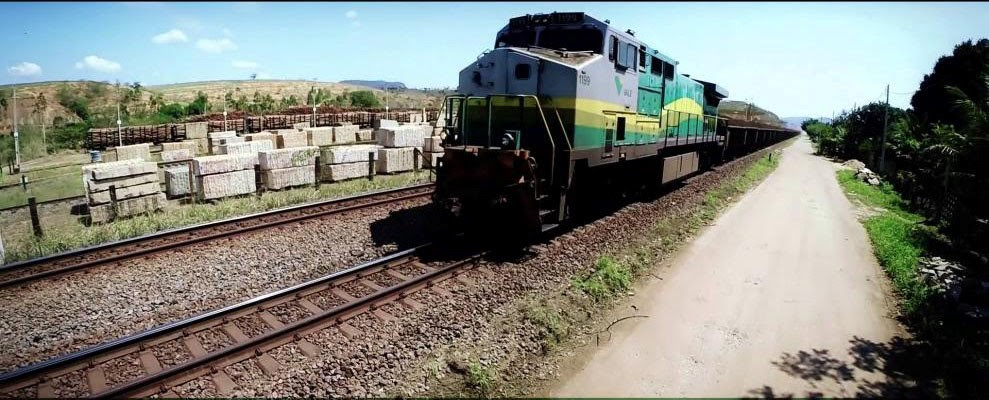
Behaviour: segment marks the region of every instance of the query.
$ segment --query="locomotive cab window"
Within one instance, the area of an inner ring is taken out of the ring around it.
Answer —
[[[639,62],[639,67],[643,69],[645,69],[646,65],[646,60],[645,47],[643,46],[641,47],[640,47],[638,52]]]
[[[650,73],[657,76],[663,76],[662,69],[663,62],[656,57],[651,57]]]
[[[586,27],[575,29],[546,29],[540,32],[538,39],[538,46],[550,49],[572,51],[589,51],[600,54],[603,47],[604,36],[602,32],[596,28]]]
[[[624,141],[625,139],[626,121],[626,117],[617,117],[617,127],[616,132],[617,130],[616,139],[618,141]]]
[[[663,62],[663,75],[664,79],[668,80],[672,80],[674,77],[674,68],[672,64],[665,62]]]

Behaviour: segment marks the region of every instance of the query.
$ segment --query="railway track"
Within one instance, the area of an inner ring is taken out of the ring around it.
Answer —
[[[118,263],[134,258],[217,239],[230,237],[262,229],[368,207],[431,195],[434,185],[431,183],[404,188],[385,190],[348,197],[306,204],[159,232],[152,234],[75,250],[11,264],[0,268],[0,288],[7,288],[111,263]]]
[[[287,344],[294,344],[307,358],[320,355],[320,347],[305,338],[309,334],[326,328],[348,339],[361,334],[358,329],[348,324],[349,320],[365,314],[382,321],[394,320],[395,307],[416,311],[426,306],[411,298],[415,291],[427,289],[445,297],[451,294],[433,285],[445,279],[470,280],[460,275],[475,267],[488,274],[492,273],[475,263],[484,254],[465,249],[445,261],[423,261],[423,254],[433,254],[440,246],[428,244],[397,253],[282,290],[84,350],[35,364],[0,375],[0,395],[17,397],[92,397],[153,396],[178,397],[172,388],[207,376],[222,395],[231,395],[238,385],[222,368],[252,359],[265,375],[274,375],[281,366],[271,355],[272,351]],[[444,254],[452,247],[443,247]]]

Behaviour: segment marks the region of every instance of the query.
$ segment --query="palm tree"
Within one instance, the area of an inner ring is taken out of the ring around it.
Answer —
[[[933,158],[934,166],[932,169],[943,170],[941,174],[942,186],[942,192],[941,201],[936,213],[936,219],[940,221],[949,196],[949,179],[953,174],[952,167],[960,154],[964,152],[968,144],[968,138],[955,130],[953,126],[942,124],[934,124],[931,128],[930,134],[925,141],[926,143],[923,152],[929,155]]]

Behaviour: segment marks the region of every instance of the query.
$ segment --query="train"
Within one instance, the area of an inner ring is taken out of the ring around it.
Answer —
[[[442,127],[444,152],[436,168],[436,187],[432,200],[451,217],[470,227],[500,227],[514,237],[527,237],[550,230],[594,207],[605,196],[618,195],[631,189],[674,184],[738,154],[793,136],[794,132],[782,128],[733,126],[718,116],[719,103],[729,95],[724,87],[683,74],[676,60],[637,38],[632,30],[621,31],[606,20],[602,21],[580,12],[557,12],[514,17],[496,34],[495,45],[460,71],[456,94],[445,96],[438,125]]]

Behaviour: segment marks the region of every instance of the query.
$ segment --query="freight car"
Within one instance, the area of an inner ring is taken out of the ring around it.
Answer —
[[[779,129],[735,130],[718,117],[718,103],[729,95],[725,89],[713,83],[695,79],[680,72],[677,61],[639,40],[631,30],[624,31],[579,12],[517,16],[497,33],[494,49],[485,52],[460,72],[457,94],[445,98],[442,114],[445,153],[439,161],[434,201],[460,220],[474,226],[506,228],[522,237],[552,228],[598,203],[603,195],[617,195],[633,188],[674,183],[734,154],[734,149],[750,149],[777,141],[793,133]],[[745,135],[733,139],[733,130]]]

